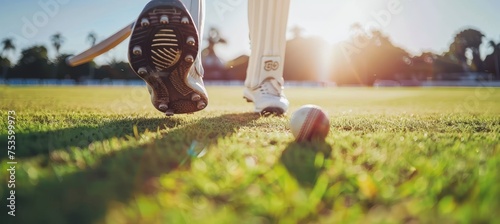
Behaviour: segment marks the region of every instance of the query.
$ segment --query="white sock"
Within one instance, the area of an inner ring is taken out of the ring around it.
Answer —
[[[275,78],[282,86],[284,81],[283,76],[284,59],[286,43],[286,34],[290,0],[249,0],[248,6],[248,13],[251,47],[251,54],[245,82],[245,86],[252,89],[256,88],[265,80],[269,78]]]

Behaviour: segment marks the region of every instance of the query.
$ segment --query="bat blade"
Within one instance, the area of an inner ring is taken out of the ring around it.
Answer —
[[[132,30],[135,23],[131,23],[111,36],[92,47],[81,53],[70,57],[66,58],[66,63],[71,66],[77,66],[88,62],[92,60],[96,57],[108,51],[116,46],[122,42],[131,35]]]

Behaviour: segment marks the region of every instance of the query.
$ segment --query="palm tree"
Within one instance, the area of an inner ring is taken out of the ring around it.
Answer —
[[[92,31],[87,35],[87,41],[90,43],[91,47],[95,46],[97,39],[97,34]],[[89,64],[89,78],[92,79],[94,78],[95,72],[95,68],[92,63],[91,61]]]
[[[91,45],[92,47],[95,46],[97,39],[97,34],[92,31],[87,35],[87,40]]]
[[[58,72],[59,62],[58,60],[60,55],[60,49],[62,45],[64,42],[64,38],[61,33],[58,32],[50,37],[52,44],[56,51],[56,58],[55,62],[53,78],[58,76]]]
[[[57,55],[58,56],[59,56],[61,47],[64,42],[64,38],[61,33],[57,33],[51,36],[51,40],[52,44],[56,51]]]
[[[8,57],[4,55],[7,53],[5,52],[11,52],[15,51],[16,48],[13,42],[13,38],[6,38],[2,40],[2,46],[3,44],[2,50],[0,56],[4,57]],[[2,57],[2,62],[5,62],[1,64],[2,68],[2,76],[4,79],[7,75],[8,67],[10,63],[6,63],[8,62],[8,59],[7,58],[3,59]]]
[[[10,51],[15,51],[16,48],[14,44],[13,43],[13,38],[6,38],[2,40],[2,46],[3,44],[2,51],[2,56],[4,56],[4,53]]]

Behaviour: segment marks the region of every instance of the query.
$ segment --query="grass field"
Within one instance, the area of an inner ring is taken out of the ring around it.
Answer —
[[[252,105],[242,100],[242,89],[233,87],[209,87],[210,103],[206,110],[190,115],[179,115],[169,118],[163,116],[150,105],[148,92],[142,87],[95,87],[0,87],[1,203],[0,223],[301,223],[499,223],[500,205],[500,89],[484,88],[438,88],[432,89],[408,88],[382,89],[360,88],[289,88],[286,93],[292,104],[289,114],[284,117],[264,117],[251,113]],[[288,127],[289,115],[302,104],[316,104],[328,111],[332,129],[325,142],[296,144]],[[15,111],[16,160],[16,218],[7,214],[9,169],[7,148],[8,128],[8,111]]]

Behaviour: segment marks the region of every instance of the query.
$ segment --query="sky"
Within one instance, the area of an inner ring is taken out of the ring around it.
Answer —
[[[355,22],[367,27],[376,26],[391,38],[394,44],[405,49],[413,55],[418,55],[423,51],[441,53],[447,50],[455,34],[466,28],[476,28],[486,35],[485,41],[494,40],[500,43],[500,1],[496,0],[332,0],[291,0],[288,27],[301,27],[305,37],[320,37],[331,45],[347,40],[351,34],[350,28]],[[61,48],[61,53],[75,54],[87,49],[90,45],[86,36],[92,31],[98,35],[98,41],[106,38],[134,20],[148,1],[144,0],[18,0],[14,1],[2,0],[0,11],[0,40],[12,37],[17,48],[16,52],[8,55],[11,60],[18,61],[21,49],[38,44],[43,44],[49,47],[49,56],[53,57],[56,53],[50,43],[50,36],[58,32],[64,36],[65,40]],[[247,0],[206,0],[206,18],[205,30],[215,26],[229,43],[217,47],[217,53],[225,61],[230,60],[242,54],[250,54],[247,13]],[[98,64],[107,63],[114,59],[127,60],[127,52],[128,39],[114,49],[95,59]],[[482,49],[483,57],[491,51],[484,42]]]

